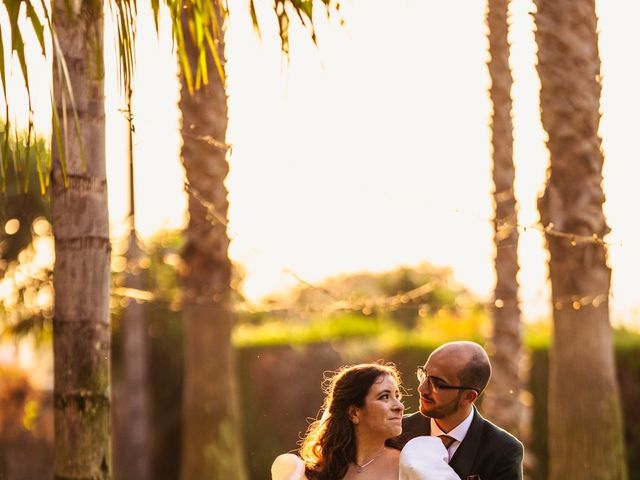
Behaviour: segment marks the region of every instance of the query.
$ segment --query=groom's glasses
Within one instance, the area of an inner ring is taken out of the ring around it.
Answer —
[[[417,377],[420,383],[427,381],[429,385],[433,392],[437,393],[441,390],[474,390],[479,394],[480,392],[475,387],[459,386],[449,385],[441,379],[437,377],[433,377],[427,374],[425,368],[422,366],[418,366],[416,372]]]

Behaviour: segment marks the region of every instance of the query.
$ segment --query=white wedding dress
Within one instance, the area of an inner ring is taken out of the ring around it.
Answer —
[[[421,436],[408,441],[400,455],[399,480],[460,480],[460,478],[448,464],[448,454],[440,438],[429,436]],[[303,461],[296,455],[289,453],[277,456],[271,467],[272,480],[307,480]]]
[[[448,453],[442,442],[438,437],[432,436],[418,436],[407,442],[401,452],[400,461],[399,480],[460,480],[460,478],[448,464]]]
[[[273,462],[271,469],[272,480],[306,480],[304,462],[296,455],[289,453],[278,455],[278,457]]]

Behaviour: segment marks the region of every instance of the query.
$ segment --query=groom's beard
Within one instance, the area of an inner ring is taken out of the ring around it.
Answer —
[[[422,414],[431,418],[438,419],[445,418],[455,413],[458,409],[459,401],[462,395],[462,392],[459,392],[457,396],[449,402],[445,404],[437,405],[434,403],[426,403],[423,401],[420,402],[420,410]]]

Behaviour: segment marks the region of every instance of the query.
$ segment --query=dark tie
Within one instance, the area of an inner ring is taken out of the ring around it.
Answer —
[[[442,434],[444,435],[439,435],[440,440],[441,440],[447,450],[451,445],[452,443],[456,441],[455,439],[447,435],[446,435]]]

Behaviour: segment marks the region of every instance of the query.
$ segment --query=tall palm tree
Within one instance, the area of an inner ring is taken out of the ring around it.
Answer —
[[[515,170],[513,160],[513,136],[511,87],[513,83],[509,62],[508,23],[509,0],[488,0],[486,20],[489,29],[488,34],[490,59],[488,65],[491,81],[490,98],[493,105],[492,120],[492,144],[495,215],[494,222],[495,261],[496,281],[492,311],[494,329],[491,352],[493,368],[493,376],[483,404],[483,411],[504,428],[515,434],[519,432],[521,409],[519,398],[520,387],[519,366],[521,355],[520,312],[518,301],[518,255],[517,206],[514,189]]]
[[[543,125],[548,135],[547,146],[551,157],[546,187],[538,205],[550,255],[549,266],[553,305],[554,340],[550,354],[549,414],[550,480],[571,478],[626,479],[622,421],[614,361],[609,313],[610,270],[607,264],[607,248],[602,240],[609,230],[603,212],[602,168],[604,160],[598,130],[600,119],[600,62],[598,50],[597,21],[594,0],[536,0],[536,39],[538,46],[538,72],[541,82],[540,100]]]
[[[52,222],[55,240],[54,284],[55,288],[54,327],[54,422],[55,426],[54,471],[55,478],[82,478],[111,479],[110,424],[110,323],[109,319],[110,249],[105,162],[104,74],[103,55],[103,7],[100,1],[68,2],[57,0],[52,2],[52,24],[60,46],[54,53],[53,92],[55,103],[54,118],[63,119],[70,115],[71,106],[66,93],[65,73],[56,56],[64,57],[75,100],[75,112],[80,120],[78,128],[61,128],[59,136],[54,136],[52,149],[53,161],[51,176]],[[62,150],[65,158],[64,165],[61,156]]]
[[[182,480],[194,480],[204,478],[245,478],[234,399],[233,351],[231,344],[231,332],[233,321],[230,300],[231,265],[228,255],[229,240],[226,229],[228,202],[224,181],[228,172],[227,149],[225,139],[227,127],[227,99],[223,76],[216,76],[192,94],[183,69],[179,105],[182,115],[182,143],[181,155],[189,185],[189,220],[185,232],[185,244],[182,254],[184,265],[182,280],[184,291],[183,323],[185,343],[185,375],[183,391],[183,431],[181,476]],[[199,52],[193,37],[187,36],[185,40],[187,56],[190,65],[197,65]],[[220,69],[224,72],[224,32],[218,38],[216,54]],[[216,14],[212,18],[224,31],[222,7],[216,0],[210,3]],[[213,54],[209,51],[206,57],[208,71],[217,71]],[[183,11],[183,31],[189,31],[190,9]]]
[[[182,115],[182,157],[187,179],[189,221],[185,231],[185,244],[182,255],[184,265],[182,278],[184,303],[185,375],[183,390],[183,430],[181,478],[187,480],[206,478],[246,478],[246,470],[238,421],[233,349],[231,343],[231,334],[234,322],[231,303],[231,264],[228,254],[229,239],[226,230],[228,205],[227,192],[224,182],[228,171],[226,135],[227,125],[227,98],[225,86],[225,20],[228,14],[223,0],[210,0],[204,2],[197,11],[190,7],[181,9],[183,40],[186,55],[179,56],[181,89],[179,104]],[[283,52],[288,53],[288,19],[285,4],[289,3],[300,18],[308,20],[311,35],[315,42],[312,18],[313,1],[275,0]],[[194,28],[194,18],[205,11],[205,31],[211,31],[216,45],[203,55],[199,45],[207,42],[206,36]],[[258,27],[254,6],[250,1],[254,27]],[[207,83],[203,72],[215,72]],[[320,0],[329,8],[330,0]],[[193,83],[200,88],[192,92]],[[195,82],[191,70],[196,69]]]

